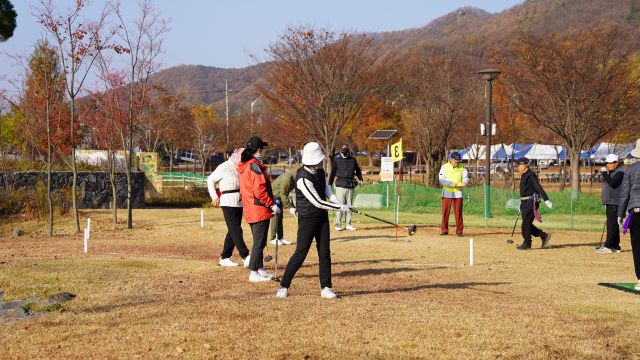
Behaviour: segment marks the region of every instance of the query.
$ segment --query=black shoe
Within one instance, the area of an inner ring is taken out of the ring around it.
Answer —
[[[545,233],[543,233],[541,237],[542,241],[542,244],[541,248],[545,248],[549,247],[549,243],[551,236],[551,234]]]
[[[518,250],[527,250],[531,249],[531,245],[528,245],[523,243],[523,244],[517,247]]]
[[[461,237],[464,235],[461,233],[457,233],[456,236]]]
[[[443,232],[439,235],[444,236],[449,234],[445,232]]]

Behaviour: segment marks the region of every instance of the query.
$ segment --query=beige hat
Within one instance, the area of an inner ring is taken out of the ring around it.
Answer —
[[[638,158],[640,158],[640,139],[638,139],[636,143],[636,147],[635,148],[630,154],[635,157]]]

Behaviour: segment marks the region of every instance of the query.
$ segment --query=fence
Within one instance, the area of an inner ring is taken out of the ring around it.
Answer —
[[[206,186],[206,178],[201,175],[188,172],[162,172],[160,171],[157,173],[163,177],[163,188],[174,188],[181,187],[185,188],[188,186]]]
[[[432,188],[401,182],[382,183],[355,188],[355,196],[362,194],[380,194],[388,201],[381,208],[373,209],[365,209],[371,214],[393,221],[395,217],[394,211],[397,211],[398,223],[413,224],[440,225],[442,213],[441,188]],[[536,222],[536,226],[545,229],[559,229],[592,231],[601,230],[606,217],[600,198],[568,189],[568,190],[546,193],[553,204],[553,209],[549,209],[542,203],[539,210],[543,221],[542,225]],[[489,187],[489,214],[485,217],[486,185],[464,189],[463,212],[465,225],[493,227],[513,227],[519,208],[519,192]],[[365,222],[373,222],[360,215],[353,215],[356,221]],[[449,220],[453,224],[453,215]],[[398,184],[400,196],[398,197]]]

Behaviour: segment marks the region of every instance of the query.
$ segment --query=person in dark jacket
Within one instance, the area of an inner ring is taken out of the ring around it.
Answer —
[[[239,174],[240,195],[243,205],[243,212],[245,219],[251,228],[253,236],[253,244],[247,268],[251,271],[249,282],[256,282],[272,280],[274,276],[266,271],[263,264],[263,250],[266,246],[270,220],[274,215],[280,213],[280,208],[275,204],[271,187],[271,181],[262,162],[262,158],[264,154],[264,148],[269,145],[258,137],[252,137],[247,143],[245,149],[241,155],[241,162],[236,170]]]
[[[541,222],[538,212],[539,202],[543,199],[546,205],[551,209],[553,204],[549,200],[547,195],[540,185],[537,177],[534,172],[529,169],[529,159],[522,157],[517,160],[518,168],[521,175],[520,188],[520,209],[522,213],[522,219],[521,228],[524,241],[521,245],[516,248],[519,250],[527,250],[531,248],[532,236],[540,237],[542,241],[542,248],[548,248],[551,234],[546,233],[536,227],[533,223],[535,217]]]
[[[618,210],[618,224],[625,229],[629,229],[631,237],[631,244],[635,270],[636,277],[638,282],[635,287],[636,290],[640,290],[640,161],[628,166],[624,175],[623,181],[621,186]],[[630,153],[632,157],[640,158],[640,139],[637,140],[635,149]],[[625,222],[625,216],[628,211],[629,215]]]
[[[620,229],[617,221],[618,211],[618,207],[620,196],[620,187],[622,183],[625,171],[619,165],[618,156],[614,154],[609,154],[606,158],[607,165],[600,170],[602,174],[605,182],[601,194],[602,205],[605,205],[606,211],[606,222],[607,236],[604,246],[598,247],[594,250],[599,253],[605,253],[620,252]]]
[[[284,208],[294,208],[294,206],[289,199],[289,193],[295,190],[295,184],[296,172],[292,171],[288,171],[277,177],[273,182],[273,191],[274,199],[280,199],[281,202],[279,206],[281,210]],[[284,239],[283,232],[283,216],[277,216],[271,219],[269,238],[272,239],[271,244],[276,245],[276,241],[280,245],[290,245],[292,243]],[[280,239],[276,239],[276,232],[279,238]]]
[[[363,185],[363,178],[359,167],[355,158],[350,155],[350,150],[347,144],[343,144],[340,148],[340,153],[333,158],[331,172],[329,178],[329,186],[333,185],[335,178],[336,191],[336,195],[339,201],[343,204],[352,205],[354,190],[356,184]],[[345,230],[358,230],[351,225],[351,213],[345,214]],[[337,211],[336,218],[336,225],[335,230],[340,231],[343,229],[341,227],[342,213]],[[354,175],[358,178],[359,182],[354,181]]]
[[[312,142],[305,145],[303,150],[302,161],[303,167],[298,169],[296,179],[296,209],[298,213],[298,228],[296,249],[286,266],[281,282],[281,286],[275,297],[284,298],[288,296],[288,290],[294,276],[305,260],[313,240],[315,237],[319,261],[319,272],[322,298],[336,298],[332,290],[331,268],[330,233],[328,211],[341,211],[349,214],[352,207],[348,205],[342,205],[332,191],[326,180],[322,164],[325,157],[318,143]]]

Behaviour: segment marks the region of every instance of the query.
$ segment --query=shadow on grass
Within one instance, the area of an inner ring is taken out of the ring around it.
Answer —
[[[570,248],[577,247],[594,247],[592,248],[598,247],[600,243],[599,242],[589,243],[569,244],[555,244],[552,242],[549,244],[551,245],[550,249]]]
[[[436,284],[411,287],[388,289],[364,291],[340,292],[339,297],[343,297],[363,295],[405,292],[409,292],[430,289],[469,289],[474,290],[487,291],[499,294],[508,294],[505,292],[501,292],[489,290],[477,289],[473,288],[473,286],[490,286],[507,285],[512,284],[504,282],[492,283],[470,282],[471,283],[447,284]]]
[[[332,241],[347,242],[351,241],[360,240],[381,239],[395,239],[395,236],[391,236],[385,235],[382,236],[378,235],[372,235],[368,236],[362,235],[354,235],[356,236],[351,236],[335,237],[330,240]]]
[[[410,272],[430,270],[438,269],[442,269],[445,267],[433,267],[426,269],[414,268],[410,268],[407,267],[403,268],[396,268],[374,269],[366,269],[346,271],[336,273],[332,273],[332,277],[354,277],[372,275],[381,275],[398,273],[403,272]],[[315,274],[296,274],[296,277],[305,278],[315,278],[319,275]]]

